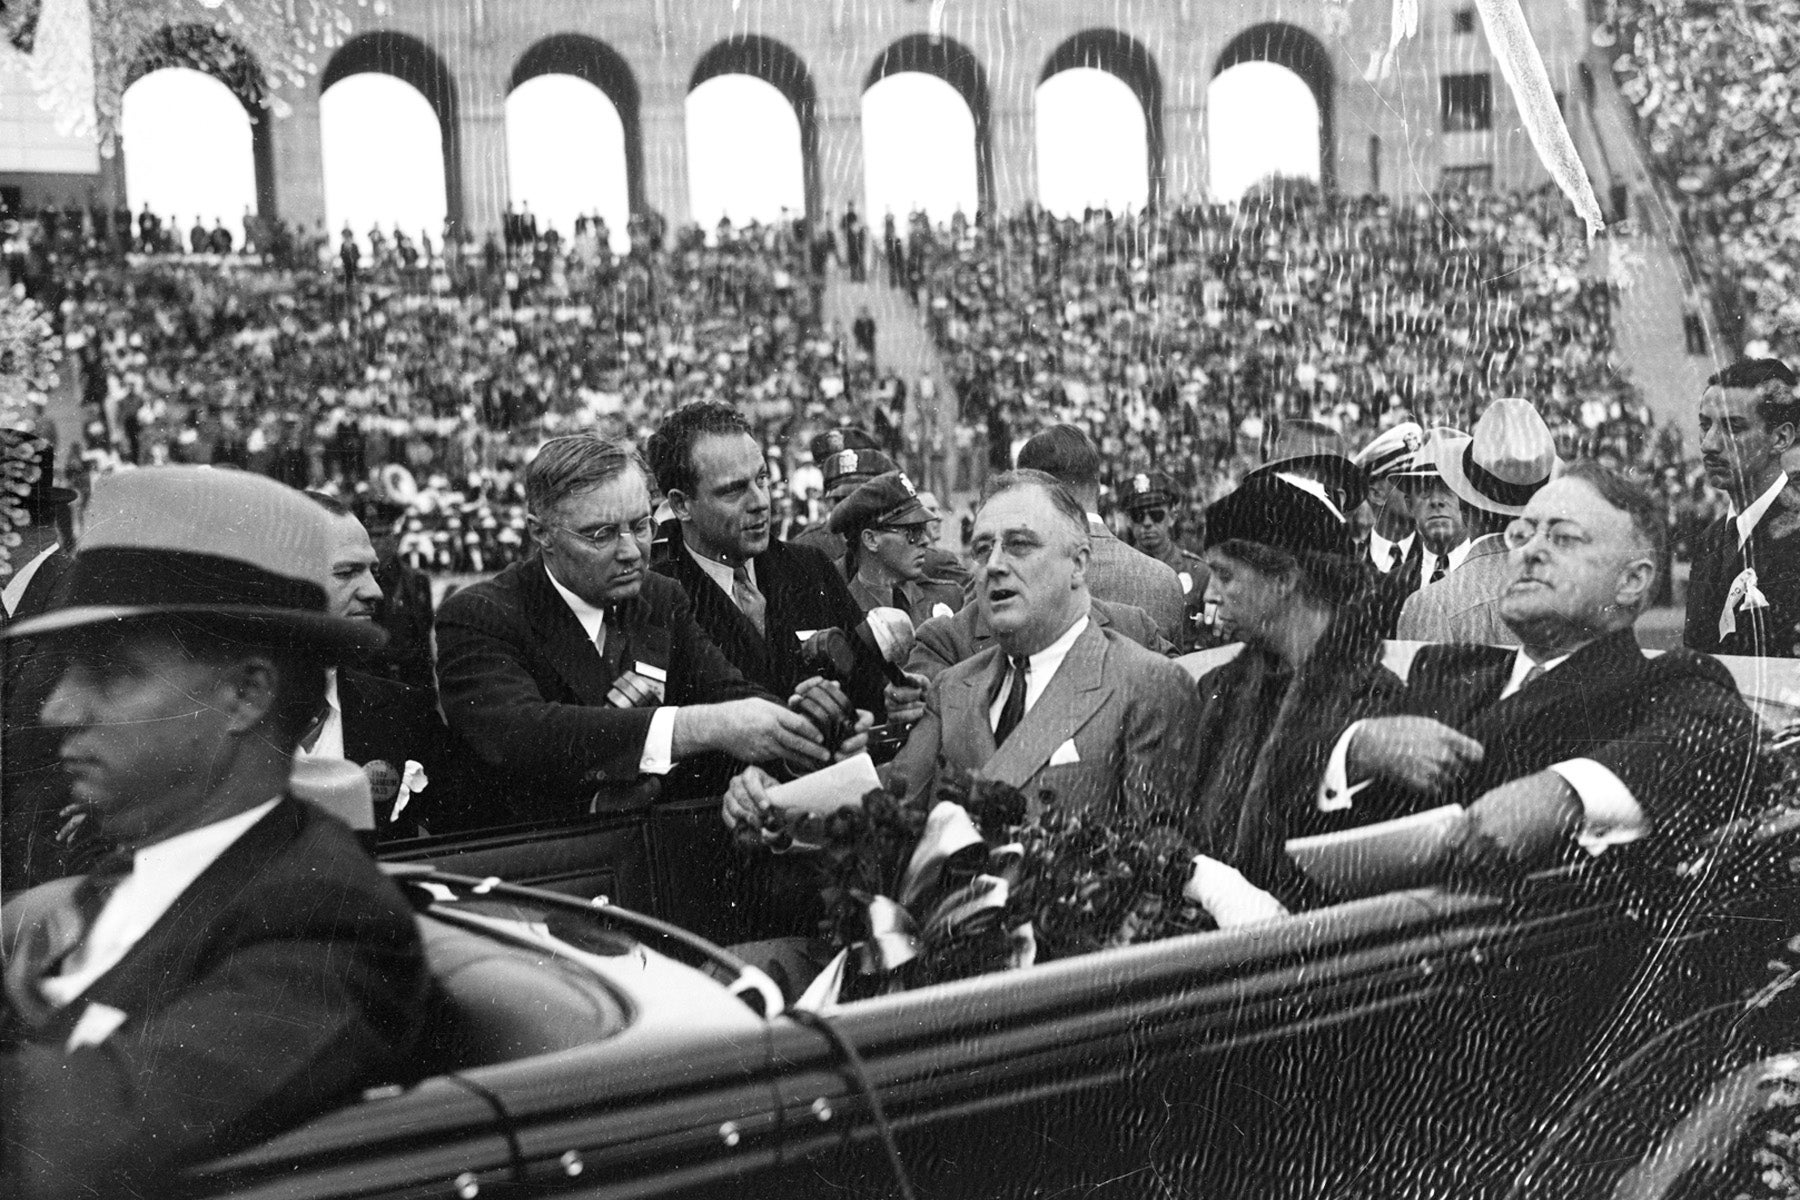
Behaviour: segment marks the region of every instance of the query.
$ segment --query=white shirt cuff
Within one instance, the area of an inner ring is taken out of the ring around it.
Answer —
[[[1288,910],[1271,894],[1250,883],[1238,870],[1223,862],[1205,855],[1196,855],[1193,860],[1194,870],[1184,890],[1185,898],[1204,907],[1214,918],[1221,929],[1271,920],[1288,915]]]
[[[1349,809],[1356,794],[1368,786],[1373,779],[1350,784],[1347,778],[1347,755],[1352,739],[1365,722],[1361,720],[1352,723],[1340,737],[1334,747],[1316,795],[1316,806],[1319,812],[1331,812]]]
[[[1576,793],[1583,807],[1583,824],[1577,835],[1579,843],[1591,855],[1598,855],[1611,846],[1636,841],[1648,831],[1648,819],[1628,789],[1614,773],[1598,762],[1583,758],[1552,765],[1549,769],[1558,774]]]
[[[639,766],[641,774],[666,775],[672,768],[672,743],[676,715],[680,706],[659,706],[653,713],[644,744]]]

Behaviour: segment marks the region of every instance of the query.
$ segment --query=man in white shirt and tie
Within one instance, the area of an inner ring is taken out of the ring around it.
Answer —
[[[1403,420],[1378,435],[1353,459],[1368,476],[1367,501],[1373,520],[1368,539],[1368,556],[1377,571],[1386,576],[1407,561],[1418,541],[1418,535],[1410,501],[1399,486],[1397,476],[1409,467],[1424,444],[1423,429],[1415,422]]]
[[[1796,396],[1797,376],[1782,362],[1771,359],[1744,359],[1712,376],[1699,410],[1700,448],[1708,482],[1727,496],[1731,508],[1697,539],[1689,585],[1683,641],[1690,648],[1716,654],[1774,657],[1800,657],[1800,487],[1791,483],[1781,463],[1800,438],[1800,397]]]
[[[363,1088],[406,1078],[430,984],[410,906],[338,821],[288,793],[293,752],[321,700],[325,665],[380,645],[379,631],[326,612],[327,516],[302,494],[250,473],[169,466],[111,476],[96,484],[82,545],[68,571],[59,606],[6,632],[60,645],[65,666],[42,709],[42,721],[57,732],[73,796],[116,849],[83,874],[8,896],[0,914],[5,986],[0,1028],[0,1191],[11,1200],[68,1196],[161,1194],[178,1168],[245,1146],[358,1096]]]
[[[939,673],[928,690],[924,716],[882,777],[893,787],[904,781],[908,796],[928,795],[940,766],[963,774],[976,773],[1021,789],[1035,806],[1047,791],[1059,806],[1143,815],[1165,808],[1178,814],[1192,786],[1195,757],[1187,735],[1194,722],[1196,694],[1191,678],[1175,664],[1091,620],[1092,599],[1085,582],[1089,538],[1085,509],[1068,489],[1041,471],[1014,470],[989,481],[971,543],[977,576],[977,598],[994,633],[995,645]],[[734,779],[724,801],[725,817],[732,824],[757,824],[767,806],[767,776],[753,768]]]

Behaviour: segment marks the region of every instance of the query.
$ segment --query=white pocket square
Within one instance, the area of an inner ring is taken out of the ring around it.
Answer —
[[[127,1017],[125,1012],[105,1004],[94,1002],[89,1004],[73,1028],[64,1049],[69,1052],[80,1048],[100,1045],[123,1024]]]
[[[1073,739],[1069,739],[1060,745],[1051,756],[1048,762],[1049,767],[1077,763],[1081,761]]]

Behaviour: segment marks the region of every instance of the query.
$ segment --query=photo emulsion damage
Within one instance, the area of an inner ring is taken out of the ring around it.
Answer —
[[[0,1196],[390,1197],[446,1196],[1800,1198],[1800,408],[1792,4],[1515,0],[1123,0],[0,0]]]

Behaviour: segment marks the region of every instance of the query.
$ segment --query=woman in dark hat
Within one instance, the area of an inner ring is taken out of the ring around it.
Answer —
[[[1189,825],[1204,855],[1202,874],[1223,864],[1291,910],[1328,901],[1285,856],[1286,839],[1345,828],[1396,815],[1357,807],[1353,797],[1321,796],[1318,791],[1333,745],[1350,722],[1388,710],[1404,685],[1382,665],[1383,642],[1366,609],[1371,570],[1356,550],[1347,518],[1320,483],[1303,475],[1275,472],[1248,478],[1238,490],[1207,509],[1206,556],[1221,606],[1219,616],[1246,645],[1237,658],[1200,678],[1199,766]],[[1223,925],[1235,919],[1200,886],[1201,899]],[[1252,906],[1241,919],[1275,911]]]

